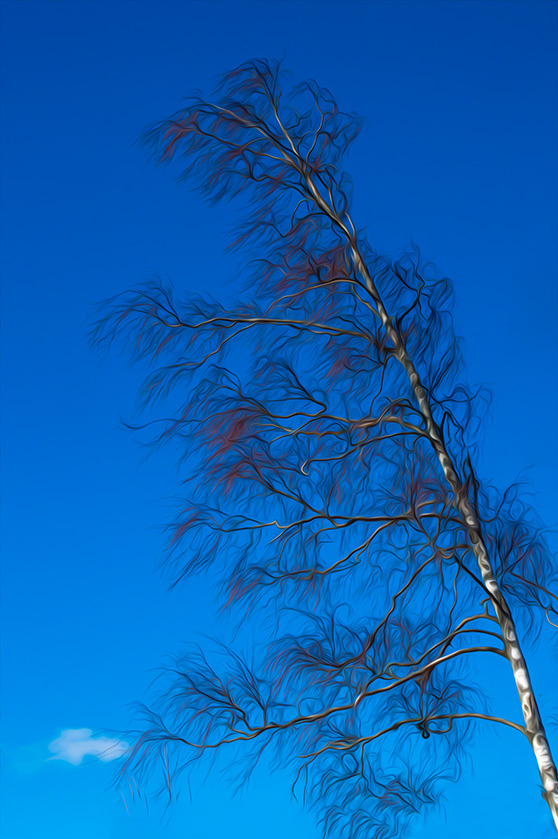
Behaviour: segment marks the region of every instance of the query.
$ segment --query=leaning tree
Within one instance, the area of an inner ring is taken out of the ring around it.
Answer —
[[[93,333],[98,345],[126,342],[134,356],[152,364],[143,392],[145,405],[164,398],[173,405],[156,440],[179,442],[186,466],[184,500],[171,524],[166,564],[174,582],[203,570],[221,582],[222,603],[259,634],[249,656],[224,647],[217,655],[193,646],[167,671],[168,685],[153,709],[143,708],[143,723],[120,774],[149,777],[160,760],[167,783],[197,760],[227,749],[236,754],[239,778],[252,769],[263,751],[292,768],[294,783],[318,809],[325,837],[399,837],[414,812],[438,800],[441,781],[458,778],[462,753],[476,727],[494,724],[511,727],[528,739],[537,762],[545,798],[558,825],[558,778],[519,636],[537,628],[556,614],[555,569],[535,516],[513,488],[503,492],[479,482],[471,456],[486,401],[467,385],[452,322],[452,285],[423,263],[416,248],[394,261],[376,251],[357,228],[350,211],[350,183],[338,164],[359,131],[358,119],[339,110],[329,92],[309,81],[284,93],[279,65],[254,60],[225,75],[211,102],[197,98],[146,136],[159,161],[181,160],[184,174],[212,201],[244,195],[246,212],[234,244],[248,251],[244,297],[230,307],[193,294],[179,301],[168,286],[148,285],[106,303]],[[520,701],[522,722],[504,719],[472,684],[471,673],[480,656],[506,658]]]

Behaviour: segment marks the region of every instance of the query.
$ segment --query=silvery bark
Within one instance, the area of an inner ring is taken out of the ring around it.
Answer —
[[[519,642],[515,625],[510,610],[497,582],[484,539],[480,522],[477,514],[466,495],[444,442],[440,430],[433,417],[430,405],[416,369],[408,355],[401,337],[392,324],[354,240],[352,249],[355,266],[363,277],[375,302],[381,319],[396,352],[396,356],[408,375],[414,395],[425,421],[427,432],[448,483],[452,489],[455,507],[460,513],[467,530],[473,551],[481,573],[483,582],[490,595],[494,610],[502,631],[505,653],[511,665],[522,709],[526,734],[536,757],[543,788],[543,795],[549,806],[558,833],[558,775],[537,703],[528,667]]]
[[[392,322],[358,248],[354,235],[332,207],[321,197],[308,172],[303,172],[307,186],[317,204],[344,233],[351,245],[355,268],[362,276],[373,299],[385,330],[390,338],[397,358],[406,371],[417,403],[424,419],[427,433],[453,494],[454,504],[462,518],[486,588],[490,596],[502,633],[505,653],[511,665],[521,705],[525,726],[525,731],[536,758],[543,788],[543,795],[549,806],[558,833],[558,774],[539,710],[526,660],[523,655],[510,609],[498,585],[483,536],[480,522],[477,514],[466,495],[442,436],[440,429],[434,419],[427,395],[414,364],[408,355],[402,338]]]

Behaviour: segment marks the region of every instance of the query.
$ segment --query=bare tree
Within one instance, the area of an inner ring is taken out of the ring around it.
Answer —
[[[451,318],[451,284],[422,263],[417,248],[393,262],[371,248],[350,215],[350,180],[337,166],[360,128],[356,117],[340,112],[329,92],[310,81],[283,94],[279,66],[255,60],[224,76],[212,102],[196,98],[147,137],[160,161],[183,160],[184,172],[212,201],[245,195],[247,212],[234,245],[249,249],[245,298],[230,308],[201,297],[178,302],[169,288],[150,285],[112,300],[95,327],[94,340],[101,345],[128,340],[132,354],[153,364],[143,390],[145,405],[164,397],[175,406],[157,439],[179,441],[189,467],[185,500],[173,523],[167,559],[173,582],[209,568],[222,582],[223,606],[236,608],[239,619],[254,621],[262,638],[249,657],[221,649],[217,666],[209,651],[193,648],[169,670],[169,685],[155,710],[144,709],[144,724],[123,767],[122,775],[145,776],[161,759],[167,784],[196,759],[228,748],[238,753],[238,777],[251,770],[265,749],[294,768],[294,781],[318,807],[325,837],[398,837],[419,808],[437,802],[440,782],[458,778],[462,753],[475,726],[505,724],[528,738],[537,761],[544,796],[558,825],[558,778],[515,623],[536,635],[541,620],[557,614],[553,563],[534,514],[512,489],[503,493],[479,483],[471,456],[486,400],[467,386]],[[475,660],[482,655],[507,659],[520,701],[522,724],[494,714],[470,679]]]

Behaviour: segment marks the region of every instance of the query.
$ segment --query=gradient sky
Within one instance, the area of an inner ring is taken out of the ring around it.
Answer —
[[[346,165],[354,180],[354,215],[376,248],[395,254],[412,240],[456,283],[456,327],[463,336],[471,382],[486,382],[495,394],[478,469],[502,486],[522,473],[544,520],[557,526],[557,162],[557,4],[553,2],[81,2],[45,1],[2,4],[2,318],[2,490],[3,572],[2,803],[0,839],[219,839],[319,839],[313,820],[289,800],[289,778],[264,772],[236,798],[218,776],[202,777],[161,822],[161,807],[126,809],[110,785],[114,764],[86,756],[82,763],[51,759],[50,742],[67,749],[67,730],[110,731],[130,726],[128,703],[145,697],[155,669],[186,641],[228,631],[216,624],[207,580],[168,594],[156,567],[163,543],[157,527],[165,522],[177,478],[171,451],[146,460],[132,435],[119,427],[119,415],[131,417],[140,374],[115,355],[102,362],[88,349],[86,335],[94,303],[157,274],[182,288],[228,295],[237,270],[234,256],[223,254],[235,210],[231,206],[205,207],[198,195],[175,183],[172,170],[155,168],[135,139],[149,124],[179,108],[182,97],[198,89],[210,94],[218,75],[253,57],[282,58],[297,81],[312,77],[331,90],[344,110],[361,112],[366,123]],[[416,839],[466,839],[478,837],[551,839],[533,755],[514,732],[482,730],[461,784],[447,788],[446,811],[414,826]],[[545,719],[557,713],[556,644],[532,655],[532,668]],[[501,710],[517,718],[517,701],[507,671],[488,674],[489,687]],[[558,729],[548,729],[558,756]]]

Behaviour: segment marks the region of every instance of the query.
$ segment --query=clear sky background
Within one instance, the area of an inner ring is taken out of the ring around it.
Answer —
[[[239,798],[217,776],[199,780],[162,822],[160,807],[126,809],[109,784],[115,764],[86,756],[80,764],[54,759],[49,747],[64,731],[125,729],[131,723],[127,703],[149,697],[148,686],[163,658],[206,632],[226,639],[227,629],[216,624],[207,580],[168,594],[156,568],[163,542],[156,527],[165,522],[177,478],[171,451],[146,461],[131,434],[118,427],[119,415],[131,417],[140,374],[115,355],[102,363],[87,347],[86,334],[94,303],[156,274],[182,289],[229,295],[236,270],[235,258],[224,253],[235,210],[231,206],[205,207],[200,197],[174,182],[171,169],[156,169],[134,140],[151,123],[179,108],[182,98],[197,89],[210,93],[218,75],[253,57],[284,58],[296,81],[312,77],[331,90],[344,110],[360,112],[367,121],[346,165],[354,180],[354,216],[376,248],[395,254],[412,240],[456,283],[456,327],[463,336],[471,382],[486,382],[495,393],[479,469],[502,486],[523,472],[542,517],[557,526],[557,90],[557,4],[553,2],[47,2],[2,3],[2,493],[3,571],[2,803],[0,839],[218,839],[319,839],[313,820],[289,800],[289,778],[263,772]],[[417,839],[466,839],[478,837],[551,839],[533,755],[514,731],[482,731],[461,784],[447,789],[446,811],[414,826]],[[546,719],[558,711],[557,645],[533,655],[533,673]],[[517,702],[507,670],[484,674],[501,710],[517,718]],[[557,757],[558,731],[549,729]]]

